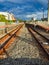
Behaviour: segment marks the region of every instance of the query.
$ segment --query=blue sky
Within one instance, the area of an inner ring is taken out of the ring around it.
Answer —
[[[42,18],[43,12],[43,8],[44,10],[44,16],[47,17],[47,11],[48,5],[47,7],[48,1],[49,0],[0,0],[0,11],[2,11],[9,12],[14,14],[16,18],[19,18],[24,20],[25,18],[27,20],[33,17],[37,18],[38,19]]]

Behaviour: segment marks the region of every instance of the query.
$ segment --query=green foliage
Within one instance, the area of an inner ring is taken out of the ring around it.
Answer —
[[[22,21],[25,23],[26,23],[26,20]]]
[[[20,22],[26,22],[26,20],[18,19],[16,19]]]
[[[18,19],[19,22],[22,22],[24,20]]]
[[[0,14],[0,22],[7,22],[7,21],[4,15]]]
[[[7,20],[4,15],[0,14],[0,22],[6,22],[6,24],[12,24],[10,23],[15,22],[15,20]]]

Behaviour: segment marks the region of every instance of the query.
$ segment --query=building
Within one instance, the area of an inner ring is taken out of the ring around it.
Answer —
[[[4,15],[7,20],[16,20],[14,16],[14,14],[6,12],[0,12],[0,16],[1,14]]]

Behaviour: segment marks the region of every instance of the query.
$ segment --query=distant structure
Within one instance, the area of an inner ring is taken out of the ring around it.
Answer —
[[[43,18],[45,19],[41,18],[42,21],[48,21],[48,18]]]
[[[31,21],[36,21],[38,19],[34,17],[30,18],[33,20]]]
[[[49,23],[49,0],[48,1],[48,25]]]
[[[0,12],[0,14],[4,15],[7,20],[16,20],[13,14],[12,13],[4,12]]]

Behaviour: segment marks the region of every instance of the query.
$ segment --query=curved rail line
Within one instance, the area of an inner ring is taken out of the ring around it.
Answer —
[[[37,41],[37,43],[40,45],[40,47],[43,49],[44,52],[45,52],[46,56],[48,58],[49,61],[49,39],[47,38],[43,35],[34,29],[34,25],[31,24],[26,24],[26,26],[32,35],[32,34],[36,41]],[[45,42],[43,42],[43,39],[42,40],[38,38],[36,35],[40,36],[40,38],[44,38],[44,41],[46,41],[46,43],[48,43],[48,44],[45,44]],[[35,35],[35,34],[37,34]]]
[[[8,49],[10,44],[12,44],[9,42],[11,42],[16,34],[17,32],[18,34],[18,31],[22,28],[23,24],[19,24],[16,28],[9,33],[8,33],[3,37],[0,39],[0,55],[2,55],[5,51],[6,53],[6,49]]]

